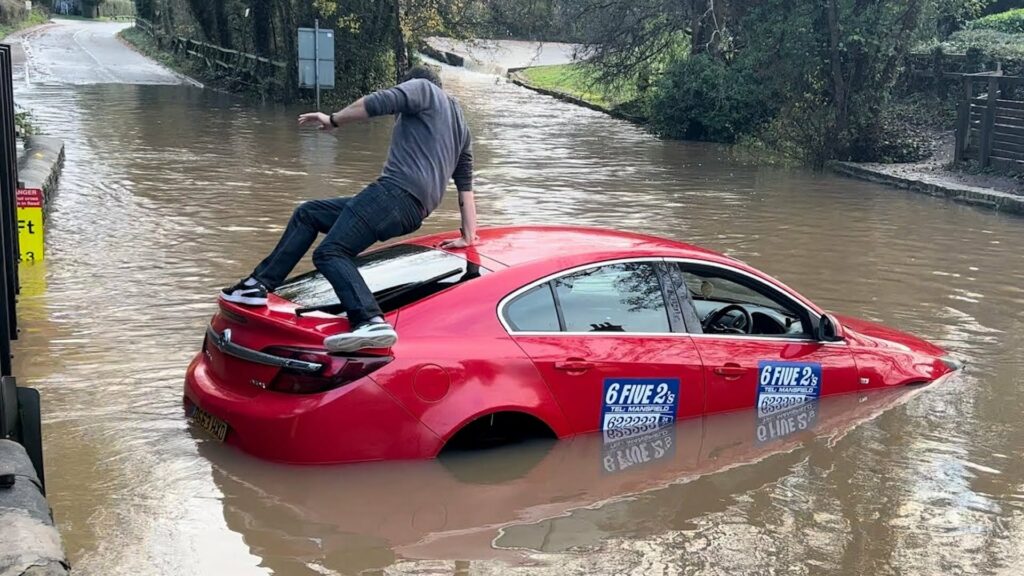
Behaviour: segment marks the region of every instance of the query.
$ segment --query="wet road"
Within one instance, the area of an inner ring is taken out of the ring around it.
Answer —
[[[476,136],[479,208],[483,224],[588,223],[666,235],[719,249],[770,272],[829,309],[887,323],[934,340],[971,362],[962,378],[908,397],[872,395],[822,402],[787,426],[745,412],[686,422],[662,435],[606,442],[598,436],[467,459],[310,469],[273,466],[212,444],[188,429],[181,411],[181,382],[186,364],[197,351],[219,287],[245,273],[274,243],[292,208],[303,199],[353,194],[375,176],[385,155],[390,126],[385,119],[332,135],[295,130],[295,108],[249,106],[230,97],[181,85],[65,84],[53,72],[62,53],[52,31],[38,37],[29,62],[31,86],[20,79],[15,94],[45,130],[67,138],[68,164],[47,227],[47,261],[22,268],[21,339],[15,347],[18,380],[42,390],[49,496],[78,574],[704,574],[1016,574],[1024,570],[1024,362],[1019,354],[1024,344],[1024,220],[835,176],[749,165],[720,147],[658,140],[636,127],[543,97],[479,73],[445,69],[445,82],[464,104]],[[457,209],[450,196],[422,232],[457,228]]]
[[[508,40],[497,41],[491,40],[460,40],[448,38],[431,38],[427,41],[437,50],[454,53],[464,58],[463,66],[470,70],[487,73],[504,74],[510,68],[560,64],[564,64],[578,60],[582,49],[578,45],[554,42],[539,43],[535,42]]]
[[[179,84],[191,81],[132,50],[128,49],[115,35],[131,24],[114,22],[93,22],[73,20],[55,19],[53,24],[16,35],[14,40],[21,45],[27,59],[29,72],[28,81],[55,82],[79,85],[104,83],[121,84]]]

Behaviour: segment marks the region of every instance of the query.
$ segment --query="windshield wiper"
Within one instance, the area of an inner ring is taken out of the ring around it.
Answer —
[[[386,302],[424,286],[446,280],[452,277],[464,273],[461,268],[452,270],[431,278],[421,281],[392,287],[373,294],[378,303],[381,307]],[[296,308],[295,311],[296,316],[301,316],[310,312],[316,312],[335,313],[345,311],[340,302],[317,306]]]

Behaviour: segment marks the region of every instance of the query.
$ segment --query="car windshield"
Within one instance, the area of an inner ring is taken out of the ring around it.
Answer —
[[[360,255],[356,260],[360,272],[385,312],[397,309],[453,286],[490,272],[458,256],[442,251],[418,245],[398,244]],[[338,299],[332,287],[319,271],[311,271],[292,278],[276,290],[275,294],[304,308],[329,306],[338,303]]]

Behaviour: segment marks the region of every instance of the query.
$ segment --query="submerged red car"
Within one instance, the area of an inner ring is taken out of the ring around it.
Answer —
[[[451,234],[420,237],[362,254],[359,267],[400,338],[392,349],[341,355],[327,353],[321,345],[325,336],[348,328],[329,283],[316,271],[294,277],[272,294],[267,307],[253,308],[220,301],[200,352],[188,368],[185,384],[185,407],[195,423],[221,440],[262,458],[291,463],[330,463],[434,457],[447,448],[476,446],[535,436],[565,437],[602,430],[607,436],[659,427],[680,419],[756,406],[761,416],[778,413],[829,395],[930,382],[960,367],[941,348],[908,334],[868,322],[829,314],[780,282],[735,259],[691,245],[639,234],[575,227],[507,227],[481,230],[479,243],[467,250],[445,251],[435,247]]]

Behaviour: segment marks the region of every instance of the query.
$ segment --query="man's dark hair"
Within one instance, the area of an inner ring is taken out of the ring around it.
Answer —
[[[406,82],[415,79],[426,79],[442,89],[443,87],[441,79],[435,71],[427,66],[418,65],[409,69],[402,78],[401,82]]]

